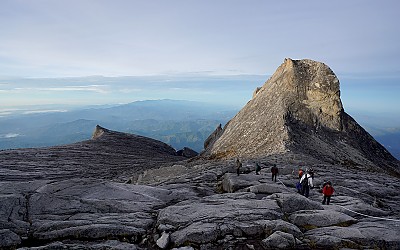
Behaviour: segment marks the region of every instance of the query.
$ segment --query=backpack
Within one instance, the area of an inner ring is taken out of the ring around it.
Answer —
[[[308,185],[308,177],[306,173],[305,176],[301,183],[302,187],[307,187]]]

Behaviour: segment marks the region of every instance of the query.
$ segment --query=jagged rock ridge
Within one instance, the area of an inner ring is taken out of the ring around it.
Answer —
[[[248,158],[274,154],[280,154],[292,151],[323,159],[327,162],[336,163],[345,163],[373,167],[383,167],[397,174],[400,170],[399,162],[382,146],[348,115],[344,111],[340,97],[340,87],[339,80],[331,69],[325,64],[311,60],[298,60],[286,59],[283,63],[263,86],[255,90],[253,97],[237,115],[226,124],[223,130],[212,136],[214,142],[207,146],[202,154],[217,158],[243,157]]]

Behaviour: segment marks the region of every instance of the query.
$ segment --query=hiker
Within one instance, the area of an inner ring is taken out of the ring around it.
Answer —
[[[275,163],[271,169],[272,176],[272,180],[276,182],[276,180],[278,173],[279,172],[277,167]]]
[[[334,189],[330,181],[329,181],[325,183],[324,183],[322,191],[323,195],[323,199],[322,204],[325,205],[325,201],[328,206],[330,202],[330,199],[335,190]]]
[[[255,172],[256,170],[256,175],[259,175],[261,170],[261,166],[257,161],[256,163],[256,167]]]
[[[240,168],[242,167],[242,163],[239,159],[238,157],[236,160],[236,169],[238,177],[240,173]]]
[[[303,171],[302,168],[300,168],[298,174],[299,179],[301,179],[303,175]]]
[[[309,189],[312,188],[313,188],[313,184],[312,179],[310,174],[306,171],[306,173],[302,175],[301,180],[300,178],[301,190],[301,194],[308,198],[309,194]]]

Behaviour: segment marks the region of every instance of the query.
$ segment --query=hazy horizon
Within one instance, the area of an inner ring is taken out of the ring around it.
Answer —
[[[115,1],[91,0],[83,1],[72,0],[51,1],[5,0],[0,2],[0,111],[4,114],[15,108],[43,105],[57,105],[82,106],[127,103],[139,100],[160,99],[177,99],[210,102],[219,105],[230,105],[239,108],[246,104],[255,88],[262,85],[282,62],[286,58],[301,59],[305,58],[323,62],[335,72],[341,83],[341,95],[346,112],[366,115],[386,115],[385,122],[397,123],[395,117],[400,117],[400,73],[398,59],[400,55],[400,31],[398,10],[400,6],[398,1],[381,2],[365,0],[325,2],[317,1],[297,2],[241,1],[237,0],[207,1],[135,1],[119,0]]]

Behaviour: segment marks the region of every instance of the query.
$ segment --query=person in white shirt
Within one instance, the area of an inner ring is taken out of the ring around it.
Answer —
[[[305,175],[304,173],[300,180],[301,188],[301,194],[307,197],[309,196],[309,192],[310,188],[313,188],[313,179],[307,168]]]

